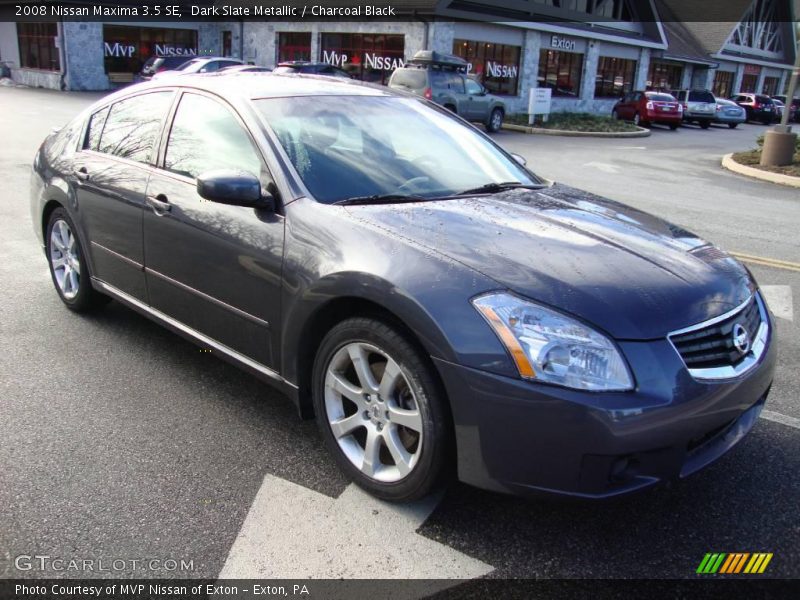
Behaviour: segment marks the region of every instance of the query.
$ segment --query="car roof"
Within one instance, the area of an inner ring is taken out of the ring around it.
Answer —
[[[111,99],[116,100],[140,91],[167,87],[190,88],[208,91],[226,98],[253,99],[305,96],[333,95],[346,96],[407,96],[385,87],[355,80],[300,73],[227,72],[223,70],[215,73],[201,74],[188,74],[172,78],[157,79],[127,87],[103,99],[99,104],[105,104]]]

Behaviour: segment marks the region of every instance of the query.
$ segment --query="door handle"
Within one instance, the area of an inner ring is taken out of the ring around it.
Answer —
[[[162,214],[170,211],[172,206],[168,201],[166,196],[164,194],[160,194],[156,196],[146,196],[146,203],[158,214]]]
[[[78,179],[82,181],[86,181],[89,179],[89,175],[88,171],[85,167],[81,167],[74,170],[74,174]]]

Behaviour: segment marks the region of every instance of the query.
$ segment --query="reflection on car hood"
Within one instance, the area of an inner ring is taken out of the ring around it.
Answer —
[[[639,210],[558,184],[541,191],[516,189],[496,195],[400,205],[356,206],[346,208],[353,217],[447,256],[491,278],[512,291],[586,319],[620,339],[651,339],[663,337],[668,332],[707,320],[737,307],[753,293],[753,284],[747,271],[735,259],[685,230]]]

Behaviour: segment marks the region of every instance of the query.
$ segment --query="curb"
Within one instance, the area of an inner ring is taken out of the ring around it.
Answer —
[[[722,167],[739,174],[753,178],[777,184],[800,188],[800,177],[797,177],[766,171],[738,163],[733,158],[733,154],[731,153],[722,157]]]
[[[529,134],[574,137],[618,138],[639,138],[651,136],[651,130],[639,127],[637,132],[590,132],[548,129],[536,127],[524,126],[504,123],[501,128],[505,129]]]

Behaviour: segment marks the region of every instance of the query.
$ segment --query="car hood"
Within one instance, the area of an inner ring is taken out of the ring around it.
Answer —
[[[351,206],[346,209],[353,217],[395,236],[445,255],[496,281],[499,287],[583,318],[619,339],[660,339],[671,331],[699,323],[733,309],[748,299],[756,287],[745,268],[728,254],[683,229],[641,211],[557,183],[541,191],[518,189],[487,196],[409,204]]]

